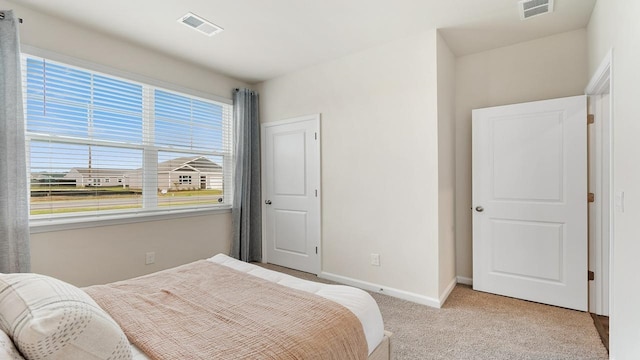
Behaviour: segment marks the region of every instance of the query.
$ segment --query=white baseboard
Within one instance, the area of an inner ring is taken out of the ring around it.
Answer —
[[[442,306],[445,302],[457,284],[457,278],[453,278],[450,283],[445,290],[443,294],[440,295],[440,299],[439,302],[441,305]]]
[[[444,301],[426,296],[398,289],[372,283],[321,271],[318,277],[373,292],[390,296],[428,306],[437,308],[441,307]],[[451,285],[447,289],[446,296],[441,297],[445,300],[456,284],[455,278]]]
[[[473,284],[473,279],[471,278],[461,276],[457,276],[456,279],[457,279],[457,283],[461,284],[468,285],[472,286]]]

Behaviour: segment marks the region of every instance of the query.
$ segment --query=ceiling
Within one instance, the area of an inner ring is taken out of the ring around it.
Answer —
[[[588,22],[596,0],[555,0],[555,11],[549,14],[521,21],[518,13],[518,0],[214,0],[11,0],[16,3],[184,60],[251,83],[259,82],[330,60],[392,40],[435,28],[439,29],[453,52],[460,56],[585,27]],[[224,32],[212,37],[206,36],[175,21],[188,12],[192,12],[224,28]]]

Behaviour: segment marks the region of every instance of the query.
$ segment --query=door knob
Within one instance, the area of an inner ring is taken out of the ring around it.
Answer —
[[[483,207],[479,206],[478,206],[474,209],[478,212],[482,212],[484,211]]]
[[[271,200],[267,200],[266,199],[265,204],[270,205],[272,204],[272,201]]]

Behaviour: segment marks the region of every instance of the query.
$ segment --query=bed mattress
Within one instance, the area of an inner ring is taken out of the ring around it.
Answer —
[[[287,287],[312,293],[340,304],[350,310],[361,322],[367,342],[369,355],[371,354],[384,338],[384,327],[382,317],[377,304],[373,298],[363,290],[343,285],[332,285],[303,280],[289,275],[266,269],[256,265],[243,262],[222,254],[218,254],[207,260]],[[134,360],[146,360],[150,359],[141,351],[132,345]]]

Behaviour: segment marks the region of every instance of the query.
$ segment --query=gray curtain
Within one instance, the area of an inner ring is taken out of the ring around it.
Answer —
[[[234,153],[236,160],[234,175],[234,190],[232,216],[233,220],[233,240],[231,250],[231,256],[246,262],[255,261],[261,261],[262,255],[261,232],[261,216],[260,127],[258,112],[258,93],[248,89],[235,89],[233,93],[234,117]]]
[[[30,271],[29,229],[28,218],[28,189],[25,148],[25,134],[21,82],[19,39],[17,27],[18,20],[10,10],[5,11],[0,10],[4,14],[4,18],[0,20],[0,272],[5,273]]]

